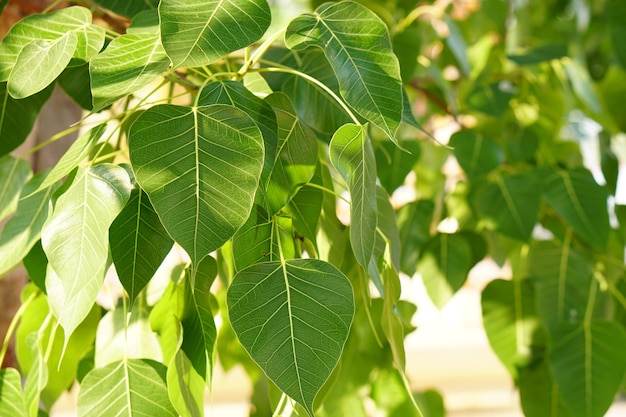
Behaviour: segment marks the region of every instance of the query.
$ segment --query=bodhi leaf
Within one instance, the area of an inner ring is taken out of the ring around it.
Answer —
[[[305,185],[300,189],[283,210],[286,215],[290,216],[293,220],[293,224],[298,233],[306,238],[317,248],[317,231],[320,218],[323,200],[323,191],[315,186]],[[310,183],[317,185],[322,185],[321,173],[318,167]]]
[[[352,108],[363,117],[381,129],[393,140],[402,119],[403,107],[402,88],[398,58],[393,54],[390,37],[386,26],[374,12],[355,2],[348,1],[337,3],[328,3],[321,6],[313,13],[304,14],[292,20],[287,29],[285,41],[289,48],[299,50],[312,45],[322,49],[332,66],[339,82],[341,95]]]
[[[131,163],[138,182],[148,195],[166,230],[187,252],[196,266],[209,252],[222,246],[245,222],[251,211],[263,165],[264,153],[262,135],[256,124],[246,113],[231,106],[219,105],[188,107],[173,105],[157,105],[143,112],[131,127],[129,145]]]
[[[15,368],[6,368],[0,370],[0,404],[4,404],[0,411],[0,417],[27,417],[25,403],[22,388],[22,382],[20,373]]]
[[[153,360],[139,359],[130,359],[130,360],[115,362],[101,368],[95,368],[86,375],[82,382],[77,402],[77,415],[81,417],[136,416],[149,416],[174,417],[178,415],[169,400],[166,383],[166,366]]]
[[[626,368],[626,356],[622,355],[626,347],[626,334],[622,326],[615,322],[593,321],[588,323],[576,324],[565,324],[557,328],[552,335],[552,343],[549,350],[549,360],[553,373],[554,379],[566,404],[574,417],[603,417],[614,400],[623,379]]]
[[[90,71],[94,110],[99,110],[114,102],[120,98],[128,95],[147,85],[161,75],[169,67],[169,60],[160,42],[158,34],[154,33],[143,33],[139,34],[125,34],[114,39],[103,52],[90,61]]]
[[[181,417],[204,417],[204,394],[205,382],[203,378],[194,367],[184,351],[179,347],[174,355],[167,368],[167,386],[170,400]],[[182,330],[178,324],[179,330],[182,334]]]
[[[284,262],[268,262],[253,265],[239,272],[234,278],[227,295],[229,315],[232,326],[242,344],[271,380],[286,394],[304,407],[309,415],[313,416],[313,402],[317,394],[334,369],[341,354],[354,316],[354,303],[352,287],[346,276],[333,266],[323,261],[311,259],[297,259]]]
[[[269,6],[266,0],[170,0],[160,2],[159,11],[162,43],[175,68],[186,67],[198,67],[207,65],[225,56],[229,53],[248,46],[261,38],[269,26],[271,18]]]
[[[102,164],[79,170],[71,186],[57,201],[53,214],[43,226],[42,235],[42,245],[49,261],[49,266],[46,281],[51,309],[65,330],[66,340],[90,311],[95,300],[103,279],[109,253],[108,238],[108,228],[123,208],[129,197],[131,186],[128,174],[123,168],[110,164]]]
[[[331,162],[339,172],[347,185],[351,197],[350,216],[351,220],[350,229],[350,240],[356,259],[366,270],[373,255],[376,237],[377,217],[376,190],[376,168],[374,152],[365,131],[365,127],[352,124],[346,124],[339,129],[332,138],[329,149]]]
[[[171,249],[173,241],[167,233],[147,196],[144,192],[136,188],[132,192],[126,205],[111,225],[109,232],[109,239],[112,257],[119,279],[129,295],[131,306],[138,295],[146,286]]]
[[[8,154],[0,158],[0,221],[10,215],[15,211],[22,188],[31,176],[32,172],[30,165],[26,160],[19,158],[14,158]]]

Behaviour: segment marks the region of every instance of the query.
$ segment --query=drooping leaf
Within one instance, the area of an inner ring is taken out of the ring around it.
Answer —
[[[269,6],[266,0],[170,0],[159,3],[159,11],[162,43],[175,68],[186,67],[197,67],[207,65],[221,58],[234,51],[247,46],[260,39],[267,29],[271,19]]]
[[[169,67],[169,60],[160,42],[158,34],[149,33],[145,34],[127,34],[119,36],[112,41],[103,52],[90,61],[91,89],[92,93],[94,110],[99,110],[121,98],[135,92],[153,81],[163,73]]]
[[[474,202],[481,221],[485,222],[491,229],[522,241],[528,241],[537,222],[541,200],[541,184],[533,173],[503,176],[498,172],[492,180],[481,183],[473,196]]]
[[[601,250],[606,247],[610,226],[608,217],[607,204],[608,193],[605,188],[598,185],[589,171],[583,168],[571,170],[554,170],[545,179],[543,197],[547,202],[573,229],[579,237],[592,246]]]
[[[471,249],[468,243],[463,237],[456,234],[440,233],[430,240],[423,249],[420,256],[417,270],[421,275],[430,298],[440,310],[461,287],[467,279],[467,275],[472,265],[471,260]]]
[[[112,223],[109,230],[109,239],[112,259],[120,281],[126,290],[130,298],[131,306],[138,295],[146,286],[171,249],[173,241],[167,233],[146,194],[138,189],[134,189],[131,193],[130,197],[124,208]]]
[[[290,22],[285,38],[288,48],[299,50],[311,45],[321,48],[330,62],[339,81],[341,93],[346,102],[363,117],[381,129],[393,140],[402,118],[402,86],[398,61],[393,52],[387,27],[372,11],[353,1],[321,5],[314,13],[303,14]]]
[[[19,100],[12,98],[9,94],[6,82],[0,82],[0,136],[2,139],[0,142],[0,156],[6,155],[15,149],[24,142],[34,126],[35,121],[42,107],[50,97],[53,90],[53,85],[39,93],[24,99]]]
[[[556,242],[546,241],[538,242],[531,246],[528,263],[529,275],[536,285],[537,310],[545,326],[549,330],[562,323],[576,323],[582,319],[586,310],[593,278],[593,262],[588,253],[573,247],[571,239],[560,245]]]
[[[311,259],[296,259],[285,262],[268,262],[253,265],[239,272],[235,277],[228,291],[227,297],[230,321],[241,343],[269,377],[279,388],[305,408],[309,415],[313,416],[313,402],[320,389],[336,365],[348,335],[354,313],[354,303],[351,285],[347,278],[335,267],[323,261]]]
[[[167,391],[166,380],[167,368],[162,364],[151,360],[141,359],[132,359],[125,361],[115,362],[101,368],[96,368],[89,372],[83,380],[78,397],[77,413],[79,417],[106,417],[114,415],[139,416],[151,416],[174,417],[178,415],[169,400]]]
[[[626,344],[626,334],[622,326],[615,322],[593,321],[588,323],[576,324],[565,324],[558,327],[552,334],[552,343],[549,350],[549,360],[554,378],[565,401],[570,411],[574,417],[602,417],[613,402],[622,382],[626,368],[626,358],[623,354]]]
[[[317,231],[320,220],[323,198],[323,191],[317,187],[305,185],[296,193],[287,206],[283,209],[284,213],[292,218],[294,227],[298,233],[310,241],[317,248]],[[321,174],[318,169],[312,178],[311,183],[321,185]]]
[[[398,211],[397,216],[400,240],[402,242],[401,249],[401,271],[411,276],[415,273],[421,248],[430,238],[430,230],[435,207],[433,201],[429,200],[418,200],[402,206]]]
[[[486,174],[499,166],[503,161],[503,153],[497,143],[490,139],[474,131],[468,130],[461,130],[453,135],[450,140],[450,146],[454,148],[454,154],[458,161],[470,180],[475,179]]]
[[[195,265],[205,256],[222,245],[245,223],[251,211],[263,165],[264,152],[261,133],[255,122],[245,113],[231,106],[215,105],[191,108],[173,105],[157,105],[143,112],[131,127],[129,145],[131,162],[138,182],[148,195],[166,230],[188,253]]]
[[[400,278],[397,271],[391,261],[390,256],[386,255],[383,268],[384,288],[383,307],[381,321],[382,330],[391,348],[395,367],[401,372],[405,371],[406,362],[404,342],[404,330],[403,325],[396,308],[400,298],[401,289],[400,284]]]
[[[44,172],[38,174],[25,184],[17,205],[17,212],[5,225],[0,236],[0,277],[9,271],[26,256],[32,247],[39,239],[44,224],[48,218],[51,208],[50,198],[57,187],[52,186],[36,191],[46,176]]]
[[[156,10],[159,0],[153,0],[131,1],[123,0],[98,0],[95,2],[106,8],[120,15],[130,18],[145,10]]]
[[[519,374],[520,402],[525,415],[532,416],[561,417],[573,417],[563,399],[555,382],[550,369],[545,359],[537,363],[532,363],[528,366],[521,368]]]
[[[32,175],[32,171],[28,162],[20,158],[14,158],[9,155],[0,157],[0,221],[15,212],[20,194],[23,187]]]
[[[0,402],[3,406],[0,409],[0,417],[27,417],[25,403],[22,389],[20,372],[13,368],[0,369]]]
[[[378,177],[382,185],[388,194],[392,194],[397,188],[403,184],[407,176],[420,157],[421,149],[417,141],[401,141],[400,145],[402,149],[394,144],[387,142],[377,144],[375,148],[376,162]]]
[[[173,406],[181,417],[204,417],[204,398],[205,382],[203,378],[194,367],[189,359],[183,350],[179,349],[170,362],[167,368],[167,385],[169,396]]]
[[[24,387],[24,399],[26,404],[27,414],[31,417],[37,417],[38,415],[41,394],[48,382],[48,370],[44,359],[42,350],[39,344],[38,333],[33,333],[28,336],[26,341],[27,347],[31,352],[33,360],[29,371],[26,377],[26,381]]]
[[[51,309],[65,330],[66,341],[75,329],[91,310],[103,280],[108,258],[108,228],[123,208],[130,195],[131,184],[127,171],[118,166],[110,164],[102,164],[79,170],[77,176],[71,186],[57,201],[54,212],[44,225],[42,232],[42,245],[49,261],[48,275],[46,281]]]
[[[274,93],[264,100],[271,105],[275,112],[278,124],[278,142],[276,162],[272,171],[267,190],[267,198],[270,209],[270,214],[276,213],[288,203],[302,185],[308,182],[314,175],[318,159],[317,140],[312,131],[301,123],[288,97],[280,93]]]
[[[374,152],[370,141],[366,134],[364,127],[351,124],[346,124],[339,129],[332,138],[330,145],[330,152],[331,162],[339,172],[347,185],[351,195],[350,218],[350,240],[356,259],[363,267],[367,269],[373,254],[376,236],[377,218],[376,193],[376,169]]]

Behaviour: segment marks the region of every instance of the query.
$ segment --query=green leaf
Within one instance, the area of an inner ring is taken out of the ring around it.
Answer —
[[[159,0],[143,0],[139,1],[117,0],[97,0],[96,3],[122,16],[130,18],[145,10],[156,10]]]
[[[397,271],[393,265],[389,256],[385,256],[383,271],[384,281],[384,297],[381,323],[383,332],[387,339],[391,348],[396,368],[401,372],[405,372],[406,358],[404,343],[404,330],[402,322],[397,311],[397,305],[399,301],[401,292],[400,279]]]
[[[44,350],[41,347],[38,338],[38,333],[33,333],[26,339],[27,347],[29,348],[34,359],[27,376],[24,388],[24,397],[28,414],[31,417],[37,417],[38,415],[41,391],[43,391],[48,381],[48,370],[43,355]]]
[[[370,10],[355,2],[348,1],[339,3],[321,5],[314,13],[302,15],[291,21],[287,29],[285,41],[289,48],[298,50],[311,46],[321,48],[330,62],[339,81],[342,98],[363,117],[381,129],[393,140],[402,118],[402,87],[400,75],[400,69],[397,58],[393,53],[390,38],[385,24]]]
[[[158,336],[163,356],[163,363],[169,363],[174,357],[181,341],[182,334],[179,328],[184,306],[184,285],[178,282],[179,276],[171,276],[172,279],[161,297],[152,310],[150,316],[150,324],[152,329]],[[180,265],[175,269],[179,274],[183,272],[185,265]]]
[[[304,407],[309,414],[313,416],[313,400],[337,363],[348,335],[354,313],[354,305],[352,289],[349,280],[335,267],[320,260],[308,259],[298,259],[285,262],[270,262],[253,265],[239,272],[235,277],[228,291],[227,299],[231,324],[242,344],[273,382],[285,393]]]
[[[519,381],[520,399],[521,405],[525,415],[532,416],[561,417],[572,417],[562,397],[551,373],[549,366],[545,360],[542,360],[538,363],[534,363],[520,369]]]
[[[59,160],[39,187],[41,189],[48,187],[57,182],[66,176],[82,162],[90,153],[93,147],[102,136],[106,129],[106,124],[100,124],[79,137],[70,147]]]
[[[459,235],[440,233],[428,242],[420,255],[418,266],[417,270],[421,275],[430,298],[440,310],[463,285],[472,266],[471,260],[472,256],[470,246],[466,239]]]
[[[496,279],[488,284],[482,292],[481,300],[483,323],[491,348],[509,372],[514,380],[518,382],[519,368],[523,367],[531,358],[535,332],[541,331],[541,325],[535,312],[535,301],[533,287],[530,280],[508,280]]]
[[[471,108],[493,117],[497,118],[503,116],[510,107],[509,102],[514,95],[505,83],[492,83],[492,84],[481,86],[477,85],[466,98],[466,104]]]
[[[115,218],[123,208],[129,197],[131,186],[127,172],[121,167],[109,164],[102,164],[80,170],[71,186],[57,201],[54,212],[44,225],[42,233],[42,245],[49,261],[48,275],[46,281],[51,309],[65,330],[66,340],[91,310],[103,280],[108,258],[108,229]]]
[[[541,184],[534,173],[504,176],[498,173],[489,181],[480,184],[473,197],[474,203],[481,220],[486,223],[492,229],[515,239],[523,241],[528,241],[538,220],[541,200]]]
[[[421,149],[418,142],[414,141],[400,141],[398,147],[394,144],[387,142],[376,144],[375,152],[378,177],[381,184],[390,195],[399,187],[403,184],[407,176],[417,162],[421,153]]]
[[[93,100],[91,90],[91,82],[89,72],[89,64],[85,64],[78,66],[71,66],[66,68],[57,79],[57,83],[70,98],[79,105],[82,109],[90,111],[93,109]]]
[[[75,31],[78,42],[71,61],[69,65],[72,67],[85,65],[102,50],[105,42],[105,31],[103,27],[93,24],[82,27]]]
[[[347,185],[351,197],[350,216],[351,220],[350,229],[350,240],[356,259],[363,267],[367,269],[373,254],[376,236],[377,218],[376,191],[376,169],[374,152],[371,143],[368,138],[364,127],[351,124],[346,124],[339,129],[332,138],[329,149],[331,162],[339,172]]]
[[[544,44],[534,48],[522,54],[507,55],[507,58],[519,65],[532,65],[547,61],[558,59],[568,56],[568,49],[566,44]]]
[[[278,124],[278,141],[277,156],[267,189],[267,198],[270,209],[270,214],[276,213],[286,205],[298,191],[299,187],[308,182],[314,175],[318,159],[318,153],[317,140],[312,131],[301,123],[288,97],[281,93],[274,93],[264,100],[271,105],[275,112]]]
[[[0,158],[0,221],[15,212],[20,194],[21,190],[32,175],[32,171],[28,162],[20,158],[14,158],[8,154]]]
[[[123,97],[133,93],[152,82],[164,72],[169,67],[169,60],[160,42],[158,34],[125,34],[114,39],[105,50],[90,61],[91,86],[93,98],[93,105],[95,110],[101,109]]]
[[[50,97],[53,90],[52,86],[33,96],[19,100],[12,98],[9,94],[6,82],[0,82],[0,137],[2,137],[2,141],[0,141],[0,156],[5,155],[14,150],[25,141],[32,129],[39,113],[44,104]]]
[[[626,347],[626,334],[623,328],[615,322],[594,321],[589,323],[579,324],[565,324],[556,329],[552,335],[552,341],[549,352],[549,360],[553,373],[554,378],[569,409],[574,417],[603,417],[614,400],[624,376],[626,369],[626,356],[622,355]]]
[[[432,200],[418,200],[402,206],[398,211],[397,217],[399,232],[399,238],[402,243],[401,248],[401,271],[410,276],[414,275],[416,268],[421,247],[431,238],[430,231],[435,206]]]
[[[132,191],[127,204],[110,226],[109,235],[111,254],[119,279],[129,295],[131,306],[139,294],[147,285],[173,246],[173,241],[167,233],[146,194],[137,188]]]
[[[27,417],[26,408],[21,386],[21,375],[16,369],[12,368],[0,369],[0,404],[4,404],[0,409],[0,417]]]
[[[464,75],[469,75],[471,71],[470,65],[467,54],[467,46],[464,37],[455,21],[449,15],[444,15],[444,20],[448,28],[449,33],[445,40],[448,47],[456,59],[459,65],[459,68]]]
[[[593,262],[588,253],[575,248],[570,239],[560,245],[552,241],[538,242],[531,246],[528,263],[529,275],[536,285],[537,310],[545,326],[550,330],[561,323],[575,323],[581,321],[586,310],[591,286],[593,282]]]
[[[142,11],[133,16],[131,23],[125,32],[128,34],[153,33],[157,34],[160,32],[159,23],[159,17],[157,9],[155,3],[155,8]],[[124,2],[124,4],[131,4],[133,3]],[[157,3],[157,0],[154,2]]]
[[[283,210],[284,213],[292,218],[294,227],[300,235],[308,239],[317,248],[317,231],[321,213],[323,198],[323,191],[317,187],[305,185],[299,190]],[[319,185],[321,178],[315,179],[320,174],[316,173],[311,182]]]
[[[84,7],[76,6],[64,8],[47,14],[37,14],[26,17],[14,25],[0,43],[0,81],[7,81],[12,73],[22,49],[31,44],[35,45],[29,49],[41,47],[45,49],[45,40],[52,44],[62,38],[74,38],[74,47],[71,51],[70,59],[78,41],[74,32],[90,27],[92,16],[90,10]],[[56,57],[52,56],[49,63],[41,61],[36,65],[41,65],[42,69],[34,65],[27,69],[27,73],[48,71],[51,65],[56,65]],[[38,82],[38,78],[32,78],[32,82]],[[69,32],[73,34],[68,36]]]
[[[30,279],[44,294],[48,294],[45,286],[45,280],[48,261],[41,245],[41,240],[39,240],[33,246],[27,255],[23,259],[22,261]]]
[[[576,234],[589,244],[597,249],[601,250],[606,247],[610,226],[608,217],[607,204],[608,193],[605,188],[598,185],[589,171],[583,168],[571,170],[554,170],[545,179],[543,196],[546,201],[574,230]]]
[[[45,172],[38,174],[26,183],[22,191],[17,206],[17,212],[5,225],[0,236],[0,277],[9,271],[26,256],[34,244],[39,240],[43,226],[47,219],[51,210],[51,196],[57,187],[49,187],[36,192],[45,177]]]
[[[174,417],[178,416],[168,398],[166,379],[167,368],[162,364],[151,360],[139,359],[132,359],[113,363],[101,368],[97,368],[89,372],[83,380],[78,397],[77,413],[79,417],[108,417],[113,415]]]
[[[454,148],[454,154],[458,161],[470,180],[478,178],[492,171],[503,163],[503,154],[499,145],[492,140],[474,131],[468,130],[461,130],[453,135],[450,140],[449,145]]]
[[[170,0],[160,2],[159,9],[162,43],[175,68],[186,67],[197,67],[207,65],[227,55],[232,52],[252,44],[261,38],[269,26],[271,18],[269,7],[266,0]]]
[[[605,6],[605,14],[607,18],[607,22],[609,35],[612,42],[613,50],[618,61],[622,67],[626,69],[626,46],[623,41],[626,36],[626,29],[623,24],[626,18],[626,6],[621,0],[608,0]]]
[[[245,113],[231,106],[217,105],[198,107],[187,107],[172,105],[157,105],[143,112],[131,127],[129,143],[130,159],[138,182],[148,195],[166,230],[187,252],[196,266],[210,252],[220,247],[244,224],[251,211],[263,165],[264,154],[262,136],[255,122]]]
[[[167,368],[167,385],[169,396],[173,406],[182,417],[204,417],[204,395],[205,383],[204,379],[193,366],[183,351],[179,349],[170,362]]]

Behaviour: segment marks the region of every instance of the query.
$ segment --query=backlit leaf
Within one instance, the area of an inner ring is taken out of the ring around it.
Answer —
[[[245,222],[251,211],[263,164],[264,155],[262,135],[255,122],[245,113],[231,106],[219,105],[188,107],[172,105],[157,105],[143,112],[131,127],[129,145],[131,162],[138,182],[148,195],[166,230],[187,252],[196,266],[208,253],[223,245]]]
[[[32,171],[28,162],[23,159],[11,157],[7,155],[0,158],[0,221],[13,213],[16,209],[20,193],[24,185],[32,175]]]
[[[200,417],[204,416],[204,397],[205,383],[204,379],[193,366],[191,362],[187,357],[184,351],[179,349],[170,362],[167,368],[167,386],[170,400],[181,417]]]
[[[0,404],[4,405],[0,409],[0,417],[27,417],[22,387],[21,375],[16,369],[8,367],[0,370]]]
[[[207,65],[221,58],[234,51],[247,46],[260,39],[267,29],[271,19],[269,7],[266,0],[169,0],[160,2],[159,9],[162,43],[175,68],[184,67],[197,67]]]
[[[306,408],[309,415],[313,416],[313,400],[337,363],[348,335],[354,313],[354,304],[352,288],[347,278],[335,267],[320,260],[308,259],[297,259],[284,262],[269,262],[252,265],[236,275],[228,291],[227,299],[231,324],[242,344],[273,382],[289,396]]]

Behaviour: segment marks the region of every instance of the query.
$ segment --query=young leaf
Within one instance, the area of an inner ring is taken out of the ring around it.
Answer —
[[[356,2],[348,1],[337,3],[328,3],[321,6],[313,13],[300,15],[289,24],[285,38],[288,48],[299,50],[311,45],[322,49],[330,62],[339,81],[342,96],[360,115],[381,129],[393,140],[402,118],[403,104],[400,70],[397,58],[393,53],[390,38],[385,24],[370,10]]]
[[[113,415],[174,417],[178,416],[168,398],[166,379],[167,368],[162,364],[151,360],[141,359],[130,359],[130,360],[115,362],[101,368],[95,368],[86,375],[82,382],[78,398],[77,413],[79,417],[108,417]]]
[[[3,369],[0,369],[0,404],[4,404],[0,411],[0,417],[27,417],[24,397],[22,392],[21,379],[20,373],[15,368],[7,368]]]
[[[198,67],[210,64],[232,52],[249,45],[261,38],[269,26],[271,18],[269,6],[266,0],[169,0],[160,2],[159,9],[162,43],[175,68],[186,67]]]
[[[296,259],[285,262],[268,262],[253,265],[239,272],[235,277],[228,291],[227,298],[230,320],[233,328],[242,344],[267,375],[279,388],[305,408],[309,415],[313,416],[313,402],[320,389],[330,375],[342,352],[354,314],[354,304],[352,288],[347,278],[335,267],[323,261],[311,259]]]
[[[57,201],[54,212],[45,224],[42,231],[42,245],[49,261],[48,275],[46,281],[51,309],[65,330],[66,340],[91,309],[103,280],[106,269],[109,250],[108,241],[108,228],[123,208],[129,197],[131,186],[127,172],[119,166],[108,164],[102,164],[85,169],[80,169],[72,185]]]
[[[90,65],[91,84],[94,110],[99,110],[114,102],[120,98],[128,95],[147,85],[161,75],[169,67],[169,60],[160,42],[158,34],[125,34],[114,39],[104,51],[91,60]]]
[[[133,189],[126,205],[110,226],[109,235],[111,254],[119,279],[129,295],[131,306],[138,295],[146,286],[171,249],[174,242],[167,233],[146,194],[138,189]]]
[[[251,211],[263,165],[264,153],[262,135],[256,124],[248,115],[232,106],[216,105],[197,107],[185,107],[173,105],[157,105],[143,112],[131,127],[129,141],[130,159],[138,182],[148,195],[166,230],[187,252],[196,266],[206,255],[224,244],[247,219]]]
[[[351,220],[350,229],[350,240],[356,259],[363,267],[367,269],[373,254],[376,237],[377,217],[376,190],[376,169],[374,151],[363,126],[359,126],[352,124],[346,124],[339,129],[332,138],[329,149],[331,162],[339,172],[347,185],[351,196],[350,216]]]
[[[9,155],[0,157],[0,222],[15,211],[22,188],[32,175],[32,171],[28,162],[20,158],[14,158]]]

